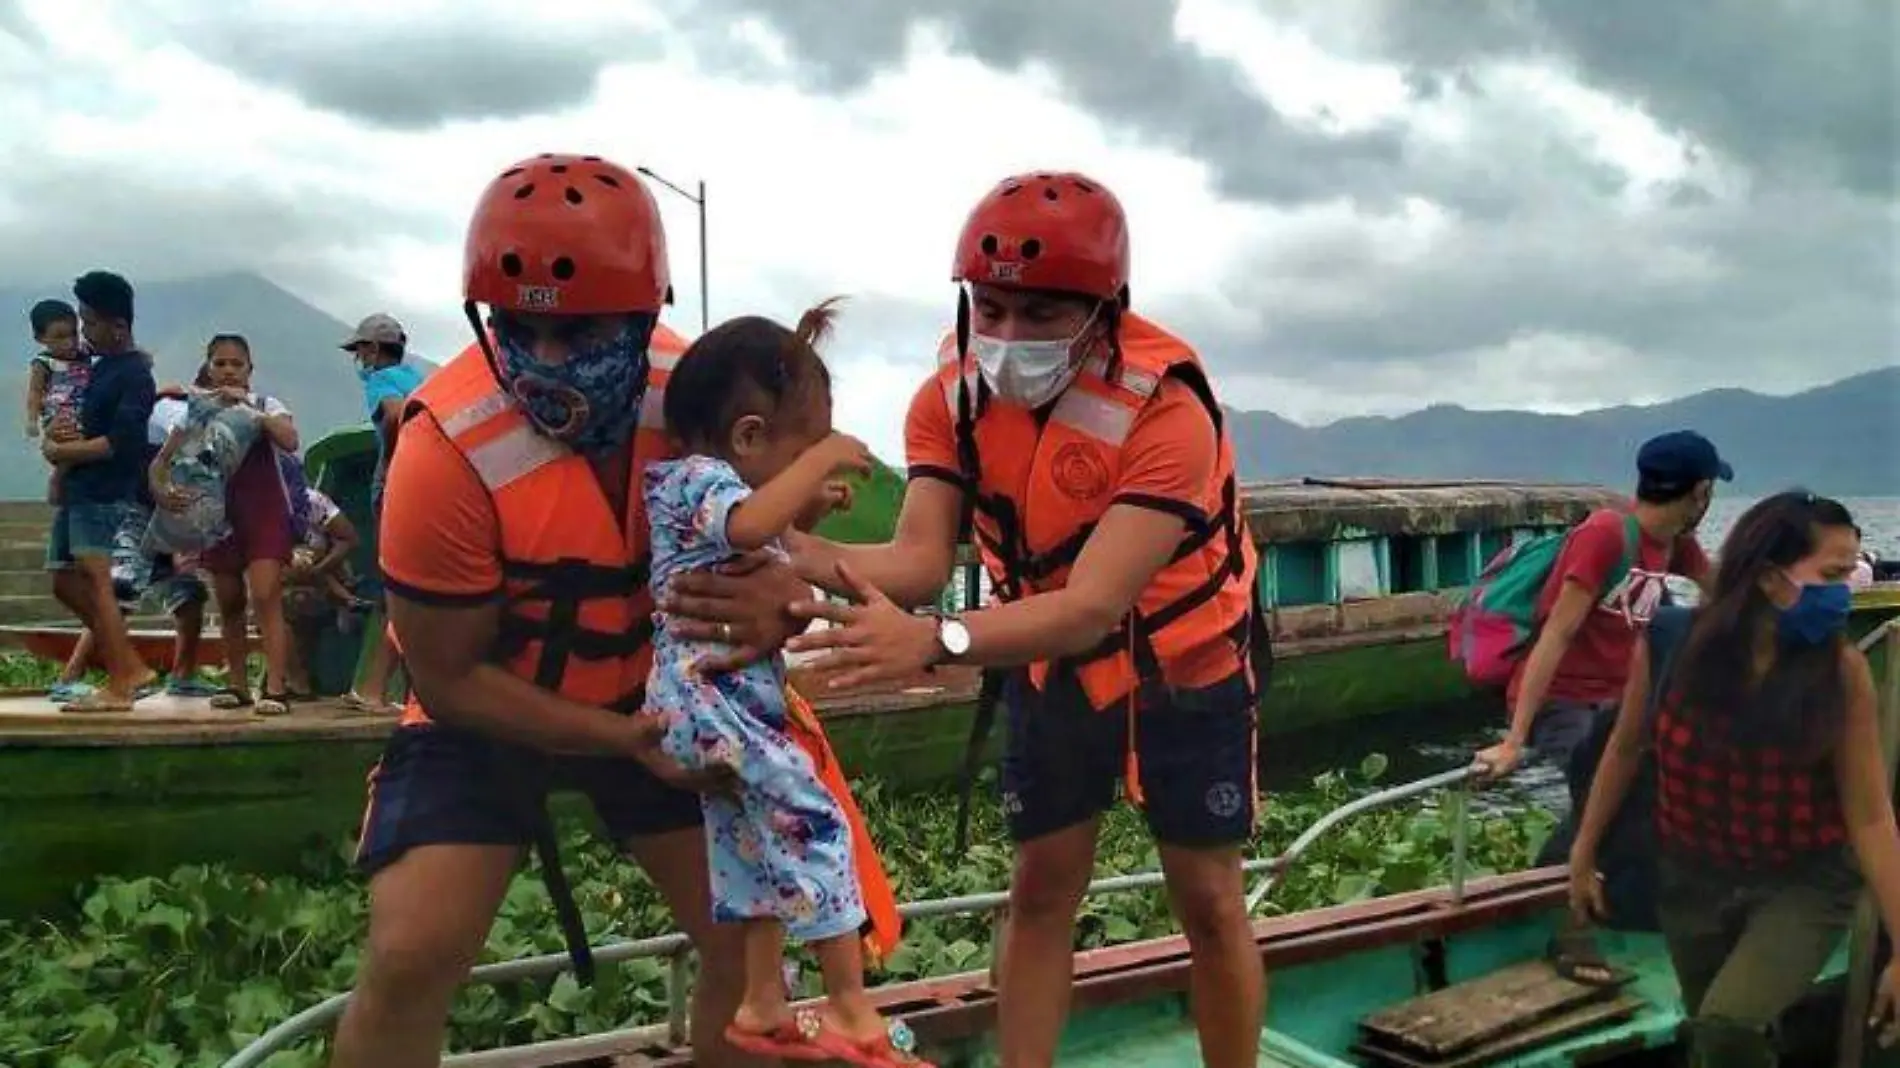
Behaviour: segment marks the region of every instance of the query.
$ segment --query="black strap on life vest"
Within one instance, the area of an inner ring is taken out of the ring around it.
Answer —
[[[504,663],[537,642],[541,643],[533,680],[541,688],[558,692],[571,658],[592,661],[621,659],[635,655],[651,641],[653,625],[649,614],[619,633],[584,628],[579,619],[583,604],[592,600],[632,598],[647,582],[648,564],[644,559],[628,565],[605,566],[572,557],[551,561],[502,560],[503,577],[525,586],[510,596],[503,610],[494,656]],[[583,919],[561,859],[557,830],[543,798],[527,795],[516,773],[504,767],[502,773],[522,791],[533,846],[578,982],[591,987],[597,973]],[[643,687],[614,705],[618,711],[637,711],[645,700]],[[520,607],[535,602],[547,604],[545,617],[528,616]]]
[[[969,382],[959,365],[956,443],[965,496],[961,526],[1000,563],[1001,574],[990,577],[1002,601],[1020,598],[1024,584],[1040,581],[1074,563],[1097,527],[1093,520],[1042,554],[1030,551],[1014,502],[1001,495],[982,493],[975,424],[981,397],[972,397]],[[1224,536],[1226,544],[1222,560],[1203,583],[1150,615],[1134,612],[1094,649],[1052,663],[1049,672],[1070,671],[1125,650],[1132,652],[1138,677],[1156,677],[1160,669],[1151,636],[1215,598],[1244,567],[1244,525],[1239,521],[1238,476],[1231,473],[1223,484],[1219,513],[1202,523],[1190,523],[1168,564],[1172,565],[1204,549],[1216,536]],[[994,727],[1008,671],[984,669],[960,774],[956,849],[966,850],[974,787]],[[1264,693],[1273,669],[1270,633],[1256,583],[1251,596],[1252,608],[1230,633],[1236,651],[1252,665],[1257,693]],[[1191,388],[1210,415],[1217,439],[1224,429],[1224,415],[1202,369],[1182,363],[1166,373]],[[996,527],[992,537],[974,523],[978,511]]]
[[[570,658],[593,661],[628,658],[643,649],[652,639],[651,617],[642,618],[624,632],[599,631],[584,627],[580,621],[581,608],[586,601],[607,599],[624,600],[633,596],[647,583],[648,563],[643,559],[627,565],[606,566],[579,559],[567,558],[549,562],[502,560],[503,578],[525,584],[525,588],[510,595],[504,609],[495,653],[499,659],[511,659],[537,641],[541,647],[532,681],[544,689],[558,690]],[[544,617],[529,616],[520,608],[538,601],[547,605]]]

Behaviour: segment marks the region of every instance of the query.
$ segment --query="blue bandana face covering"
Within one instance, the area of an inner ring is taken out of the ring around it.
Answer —
[[[624,445],[637,425],[647,383],[649,364],[648,347],[656,318],[640,316],[612,337],[575,345],[564,363],[553,365],[536,361],[529,347],[506,331],[497,331],[496,350],[502,382],[543,431],[582,453],[597,453]]]
[[[1823,644],[1846,627],[1851,606],[1851,592],[1846,583],[1801,584],[1799,597],[1793,605],[1779,612],[1778,632],[1782,640],[1788,644],[1810,646]]]

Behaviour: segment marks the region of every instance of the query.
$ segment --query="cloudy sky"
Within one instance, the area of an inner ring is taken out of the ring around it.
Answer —
[[[1030,168],[1081,168],[1115,188],[1132,216],[1136,304],[1199,346],[1230,403],[1312,422],[1439,402],[1566,411],[1732,385],[1782,393],[1896,361],[1896,18],[1891,0],[1123,0],[573,0],[525,4],[508,0],[254,0],[1,0],[0,284],[41,284],[102,263],[145,278],[252,267],[343,320],[386,307],[436,356],[458,349],[460,229],[482,185],[514,159],[545,150],[596,153],[710,187],[712,313],[788,316],[834,292],[854,297],[833,352],[848,426],[896,455],[901,409],[884,398],[915,386],[954,299],[947,263],[963,213],[1001,175]],[[681,301],[674,322],[698,324],[697,247],[692,205],[663,192]]]

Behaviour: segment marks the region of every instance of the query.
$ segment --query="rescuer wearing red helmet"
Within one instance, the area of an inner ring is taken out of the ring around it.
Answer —
[[[525,846],[539,850],[578,968],[592,966],[558,863],[544,801],[550,789],[576,789],[588,797],[611,839],[643,867],[701,953],[692,1017],[699,1063],[742,1065],[720,1036],[740,997],[743,971],[737,929],[712,925],[697,782],[658,752],[656,719],[629,715],[642,708],[653,610],[645,577],[649,546],[639,487],[645,465],[672,454],[658,417],[665,382],[685,343],[657,320],[670,294],[664,234],[653,197],[632,171],[595,157],[543,155],[512,166],[489,185],[476,207],[465,246],[464,297],[476,340],[411,395],[388,475],[380,540],[392,625],[415,691],[372,776],[357,862],[372,877],[370,926],[358,986],[339,1027],[333,1066],[392,1068],[438,1064],[450,1000],[479,953]],[[741,619],[733,641],[774,649],[783,641],[782,607],[802,585],[783,567],[751,575],[776,597],[762,627]]]
[[[1158,841],[1169,894],[1193,953],[1191,1001],[1205,1064],[1219,1067],[1255,1064],[1265,982],[1244,905],[1241,860],[1255,817],[1256,699],[1271,658],[1255,590],[1256,552],[1242,517],[1232,449],[1206,373],[1189,345],[1129,310],[1129,242],[1123,208],[1103,185],[1077,173],[1031,173],[1003,180],[971,212],[958,242],[951,278],[962,286],[956,327],[938,347],[938,367],[913,398],[907,424],[910,483],[891,544],[847,547],[804,536],[791,546],[805,577],[856,597],[858,606],[802,601],[793,612],[835,624],[792,640],[787,648],[832,650],[813,670],[835,669],[839,687],[905,678],[943,663],[985,668],[985,696],[1000,692],[1010,727],[1001,783],[1008,824],[1018,849],[1000,968],[1000,1056],[1012,1068],[1052,1064],[1067,1008],[1074,917],[1092,869],[1100,818],[1123,781]],[[966,513],[1000,604],[955,615],[909,613],[897,605],[932,605],[949,578]]]

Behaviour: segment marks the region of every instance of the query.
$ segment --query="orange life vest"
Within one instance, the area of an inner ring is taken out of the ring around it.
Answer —
[[[1220,679],[1186,679],[1216,660],[1255,679],[1252,656],[1264,638],[1256,598],[1257,553],[1244,523],[1231,441],[1200,360],[1185,343],[1137,315],[1121,315],[1118,361],[1093,356],[1043,419],[1035,412],[990,394],[973,362],[960,359],[954,332],[939,347],[939,380],[952,417],[965,487],[975,488],[971,524],[979,551],[998,597],[1006,601],[1060,589],[1101,517],[1113,503],[1127,437],[1141,411],[1158,395],[1163,379],[1176,378],[1192,389],[1209,411],[1218,439],[1218,462],[1205,487],[1182,505],[1189,525],[1171,561],[1149,582],[1127,620],[1096,649],[1057,663],[1030,664],[1029,682],[1041,690],[1053,670],[1073,670],[1092,705],[1099,710],[1133,695],[1141,679],[1159,679],[1172,685],[1205,685]]]
[[[405,420],[427,410],[490,493],[499,529],[504,609],[493,659],[511,673],[576,702],[633,714],[642,708],[651,665],[654,606],[649,586],[650,549],[641,475],[649,463],[677,456],[662,418],[666,383],[688,343],[665,326],[656,326],[650,343],[648,384],[633,442],[624,530],[614,521],[591,465],[561,443],[541,433],[496,379],[479,345],[473,343],[410,395]],[[787,687],[788,710],[803,709],[803,720],[790,733],[808,753],[847,815],[853,837],[856,869],[867,909],[866,944],[879,958],[896,945],[898,933],[896,904],[877,853],[821,729],[804,701]],[[401,717],[405,725],[428,723],[428,717],[413,689]]]

